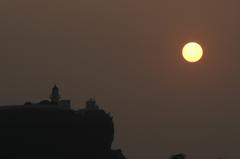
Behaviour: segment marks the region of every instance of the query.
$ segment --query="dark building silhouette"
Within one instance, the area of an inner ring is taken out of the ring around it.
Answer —
[[[18,159],[20,158],[43,159],[120,159],[125,159],[125,158],[120,150],[112,150],[111,147],[114,136],[114,127],[112,119],[112,116],[98,107],[95,100],[91,99],[86,102],[86,108],[75,111],[70,108],[71,104],[69,100],[61,100],[58,87],[55,85],[50,96],[50,100],[44,100],[38,103],[27,102],[23,105],[5,106],[0,107],[0,158]]]
[[[56,103],[58,103],[61,97],[59,93],[59,90],[57,86],[55,85],[52,89],[52,94],[50,96],[51,102]]]

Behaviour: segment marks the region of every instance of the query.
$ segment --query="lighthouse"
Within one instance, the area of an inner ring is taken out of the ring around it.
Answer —
[[[52,92],[50,96],[51,102],[54,103],[58,103],[61,98],[60,94],[59,93],[59,89],[55,84],[53,88],[52,87]]]

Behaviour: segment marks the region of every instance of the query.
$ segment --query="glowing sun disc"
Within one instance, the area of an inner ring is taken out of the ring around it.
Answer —
[[[182,52],[183,57],[186,61],[191,62],[193,63],[198,61],[202,58],[203,54],[203,50],[202,48],[198,43],[194,42],[190,42],[188,43],[183,47]]]

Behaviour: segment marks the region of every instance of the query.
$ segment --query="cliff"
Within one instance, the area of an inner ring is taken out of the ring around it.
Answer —
[[[70,109],[40,108],[36,109],[33,107],[17,107],[0,110],[0,154],[1,158],[7,158],[14,159],[20,158],[43,159],[118,159],[125,159],[125,158],[120,150],[112,150],[111,147],[114,136],[114,129],[112,117],[103,110],[85,109],[75,111]]]

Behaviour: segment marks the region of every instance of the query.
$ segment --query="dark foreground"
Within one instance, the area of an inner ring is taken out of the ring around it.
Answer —
[[[50,109],[14,108],[15,109],[0,110],[0,157],[6,159],[20,159],[24,158],[39,159],[125,159],[120,150],[112,150],[111,146],[114,136],[114,128],[111,116],[102,110],[79,110],[81,111]]]

